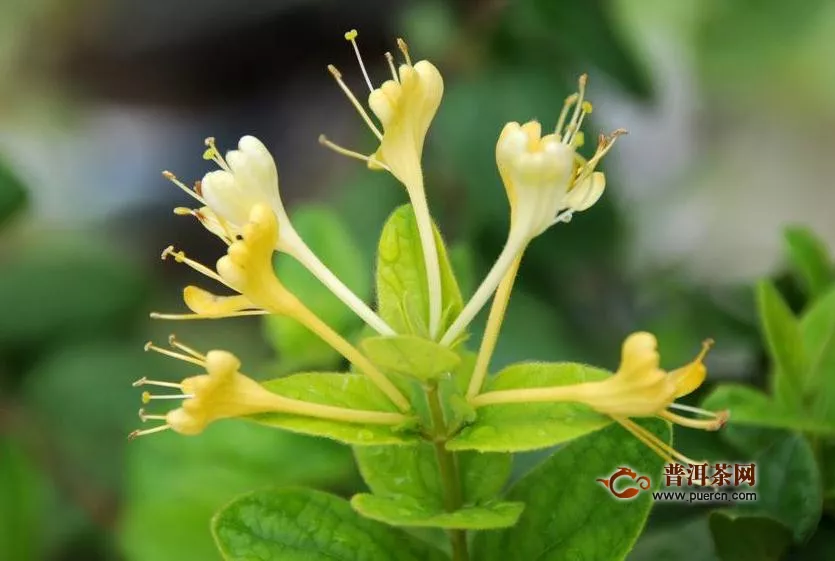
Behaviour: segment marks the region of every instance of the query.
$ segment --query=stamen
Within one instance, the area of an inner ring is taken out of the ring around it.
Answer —
[[[718,413],[711,411],[687,405],[683,404],[673,403],[668,406],[671,410],[672,409],[689,412],[693,414],[710,418],[717,418],[728,412],[726,411],[722,411]]]
[[[166,420],[166,415],[147,414],[144,409],[140,408],[138,414],[139,418],[143,423],[149,420]]]
[[[385,170],[390,171],[386,165],[374,158],[352,150],[347,149],[336,144],[331,141],[323,134],[319,136],[320,144],[342,155],[366,162]]]
[[[128,435],[128,440],[133,440],[139,437],[167,430],[171,428],[171,426],[166,424],[160,426],[149,429],[141,430],[136,430],[132,432]]]
[[[391,72],[393,80],[398,83],[400,82],[394,63],[394,58],[391,52],[386,51],[384,54]]]
[[[147,392],[143,392],[141,398],[142,402],[146,404],[153,400],[180,400],[189,399],[195,397],[191,394],[162,395],[157,395],[151,394]]]
[[[703,430],[714,431],[721,429],[726,424],[730,414],[726,411],[719,412],[718,414],[714,413],[714,417],[710,419],[698,420],[678,415],[669,411],[663,411],[659,416],[674,423],[685,427]],[[703,411],[704,415],[712,412]]]
[[[578,88],[577,99],[572,116],[569,122],[569,128],[575,131],[578,129],[577,125],[579,117],[582,111],[582,109],[588,76],[586,73],[580,76],[578,83]],[[562,142],[566,143],[569,137],[568,136],[569,131],[567,127],[566,133],[563,137]]]
[[[243,311],[236,312],[220,315],[196,314],[192,313],[188,314],[171,314],[152,312],[148,315],[151,319],[172,320],[176,321],[181,320],[200,320],[226,318],[264,315],[271,313],[265,310],[245,310]]]
[[[160,381],[150,380],[145,377],[143,377],[133,382],[132,387],[138,387],[146,385],[175,388],[176,389],[181,389],[182,385],[179,383]]]
[[[562,110],[561,111],[555,129],[555,135],[562,135],[562,130],[564,126],[567,115],[571,107],[576,103],[578,98],[578,94],[574,93],[565,98]]]
[[[155,346],[150,340],[144,347],[144,351],[153,351],[158,353],[203,367],[205,367],[205,361],[193,357],[188,355],[179,353]]]
[[[186,193],[204,205],[206,204],[204,200],[200,194],[196,191],[192,189],[187,186],[177,178],[174,174],[166,170],[162,172],[163,177],[170,181]]]
[[[358,33],[356,29],[353,29],[345,33],[345,39],[351,43],[363,75],[370,92],[373,92],[374,88],[364,65],[356,40]]]
[[[169,345],[175,348],[185,352],[190,355],[196,358],[201,360],[205,360],[206,356],[190,347],[183,344],[177,341],[175,335],[171,334],[168,339]]]
[[[218,164],[223,170],[231,173],[231,170],[225,160],[217,149],[214,137],[207,137],[204,141],[204,143],[207,147],[202,157],[207,160],[211,160]]]
[[[204,275],[230,288],[229,286],[218,274],[207,267],[197,262],[186,257],[185,253],[182,251],[176,251],[173,245],[171,245],[164,249],[161,255],[161,260],[166,260],[168,256],[173,256],[176,262],[183,263]]]
[[[328,65],[328,70],[334,77],[338,84],[367,125],[379,140],[382,140],[382,134],[375,125],[363,107],[342,79],[341,73],[332,65]]]
[[[405,41],[401,38],[397,38],[397,45],[399,49],[403,55],[408,65],[412,67],[412,62],[409,54],[408,47]]]
[[[679,452],[646,429],[629,419],[621,418],[614,419],[630,432],[637,438],[667,461],[678,460],[684,464],[695,465],[701,462],[693,460]]]

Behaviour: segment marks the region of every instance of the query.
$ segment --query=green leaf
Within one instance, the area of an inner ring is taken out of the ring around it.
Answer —
[[[41,528],[38,509],[39,490],[37,485],[41,482],[34,476],[35,469],[17,444],[6,438],[0,438],[0,495],[3,499],[0,503],[0,559],[7,561],[29,561],[40,557],[39,536]]]
[[[770,356],[775,366],[773,385],[776,398],[786,406],[799,407],[802,393],[806,383],[805,374],[805,359],[799,322],[773,284],[768,281],[761,281],[756,285],[757,303],[760,320]]]
[[[23,184],[20,180],[8,167],[4,161],[0,160],[0,227],[11,217],[25,206],[27,201],[27,192]]]
[[[367,299],[370,295],[370,276],[362,252],[337,213],[322,207],[309,206],[293,212],[293,226],[311,249],[338,278],[361,299]],[[281,253],[276,255],[275,264],[276,271],[283,284],[301,300],[322,320],[337,331],[344,333],[359,328],[361,320],[302,265],[289,255]],[[288,369],[333,366],[340,361],[340,355],[319,337],[296,321],[288,317],[271,314],[264,319],[267,340],[273,345]]]
[[[282,560],[293,561],[436,561],[447,559],[443,553],[402,531],[359,516],[344,499],[318,491],[292,488],[257,492],[242,496],[220,511],[213,521],[212,529],[219,547],[226,561]]]
[[[823,422],[835,423],[835,376],[832,375],[835,370],[835,290],[831,290],[815,301],[801,319],[800,326],[808,363],[807,386],[807,399],[813,403],[812,415]]]
[[[515,452],[549,447],[600,429],[609,424],[611,419],[582,404],[568,402],[489,405],[479,408],[476,421],[465,428],[446,445],[448,450],[479,450],[483,452]],[[606,379],[610,374],[603,370],[576,363],[521,363],[507,367],[488,382],[485,391],[491,391],[559,386]]]
[[[763,517],[741,516],[733,511],[717,511],[710,514],[710,527],[718,555],[722,561],[779,561],[791,542],[790,532],[781,524],[774,520]]]
[[[476,506],[464,507],[452,512],[447,512],[440,508],[432,508],[409,497],[384,497],[368,494],[358,494],[351,498],[351,504],[362,516],[397,526],[428,527],[450,529],[481,530],[509,527],[516,523],[525,506],[522,502],[504,502],[486,503]]]
[[[427,337],[429,301],[425,266],[415,216],[411,205],[403,205],[392,213],[383,228],[378,248],[377,275],[377,298],[381,317],[398,333]],[[446,329],[460,312],[463,305],[462,297],[441,236],[435,227],[435,238],[439,258],[442,288],[443,318],[441,333]]]
[[[443,504],[443,491],[434,446],[422,441],[419,445],[411,447],[367,446],[355,448],[355,456],[363,479],[374,494],[384,498],[408,497],[417,501],[426,509],[442,510]],[[476,452],[457,453],[457,459],[462,485],[462,500],[465,505],[473,505],[495,499],[509,477],[511,465],[511,456],[506,454],[484,454]]]
[[[759,499],[755,502],[739,503],[734,511],[751,516],[763,516],[776,520],[790,529],[795,541],[802,542],[808,539],[814,532],[822,513],[822,478],[812,449],[806,438],[800,434],[777,430],[738,426],[729,426],[722,430],[723,437],[741,451],[742,462],[756,464],[756,491]]]
[[[659,483],[663,460],[620,426],[616,425],[573,441],[559,450],[514,485],[505,499],[524,503],[526,507],[517,525],[504,530],[478,533],[473,543],[474,557],[483,561],[497,561],[509,559],[535,559],[539,561],[578,559],[585,561],[614,561],[624,559],[641,532],[652,505],[651,493],[644,491],[631,500],[617,500],[595,479],[611,476],[620,466],[628,466],[640,475],[649,476],[655,489]],[[666,423],[654,420],[640,423],[667,442],[670,438],[670,430]]]
[[[785,229],[784,234],[785,241],[788,247],[788,254],[793,266],[797,272],[808,297],[813,300],[821,296],[832,284],[835,279],[835,274],[826,244],[809,229],[802,227],[790,227]]]
[[[714,389],[702,403],[703,408],[714,411],[726,410],[730,411],[729,424],[734,425],[748,425],[793,430],[824,435],[835,435],[835,423],[823,423],[806,416],[801,412],[789,411],[762,392],[751,387],[733,384],[722,384]]]
[[[133,561],[205,561],[221,559],[210,532],[211,520],[215,512],[241,494],[257,488],[279,485],[339,486],[357,479],[349,449],[332,441],[274,430],[239,421],[226,421],[212,424],[198,436],[188,437],[170,432],[134,441],[128,448],[127,482],[120,526],[120,541],[127,558]]]
[[[269,381],[263,383],[265,388],[283,396],[315,403],[347,408],[386,412],[399,412],[387,397],[364,375],[344,373],[300,373],[294,375]],[[417,442],[417,436],[399,426],[348,423],[310,417],[278,413],[265,413],[251,416],[257,422],[295,432],[329,438],[348,444],[361,445],[404,444]]]
[[[16,345],[29,347],[66,338],[77,338],[83,335],[111,334],[130,325],[129,321],[143,307],[147,288],[135,267],[116,253],[111,253],[105,248],[86,245],[67,244],[59,247],[43,247],[30,250],[3,264],[0,282],[0,345],[9,346]]]
[[[399,335],[401,336],[367,338],[362,341],[361,346],[368,358],[382,369],[413,377],[423,382],[436,379],[454,370],[461,361],[460,357],[453,351],[446,347],[432,341],[412,335]]]

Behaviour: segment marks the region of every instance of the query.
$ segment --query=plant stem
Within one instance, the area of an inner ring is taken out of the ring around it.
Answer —
[[[433,444],[444,493],[444,507],[449,512],[453,512],[459,509],[463,503],[462,493],[455,454],[445,449],[447,429],[437,384],[435,383],[427,388],[426,395],[433,427]],[[458,529],[448,530],[449,537],[452,547],[453,561],[468,561],[469,557],[467,548],[466,531]]]

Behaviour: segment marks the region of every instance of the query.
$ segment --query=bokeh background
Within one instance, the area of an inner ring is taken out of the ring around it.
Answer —
[[[142,376],[176,380],[192,373],[188,366],[142,352],[146,340],[164,342],[169,332],[200,349],[225,348],[237,352],[252,376],[269,377],[305,368],[340,368],[339,360],[292,323],[253,319],[179,323],[151,321],[148,311],[181,311],[180,288],[201,281],[182,266],[158,260],[161,249],[172,243],[203,262],[213,263],[222,247],[192,219],[174,216],[170,209],[189,202],[159,171],[169,169],[188,182],[210,169],[201,157],[204,137],[214,135],[222,149],[232,148],[243,133],[259,136],[277,156],[283,200],[311,245],[355,289],[370,299],[376,237],[387,214],[407,197],[394,180],[321,148],[318,134],[369,153],[373,141],[325,68],[336,63],[357,93],[365,88],[343,32],[355,26],[369,71],[377,81],[388,75],[382,55],[402,35],[416,58],[430,58],[444,73],[446,92],[424,155],[430,204],[452,250],[464,290],[470,291],[498,253],[508,226],[507,202],[492,159],[497,135],[507,120],[554,119],[579,74],[588,71],[595,110],[586,135],[625,126],[629,131],[604,163],[610,182],[602,203],[537,239],[525,261],[494,362],[495,368],[521,359],[580,360],[614,368],[623,335],[640,328],[657,332],[667,366],[689,358],[708,335],[719,341],[709,360],[711,380],[762,384],[767,370],[750,287],[756,278],[775,275],[790,297],[801,298],[784,270],[783,227],[806,225],[828,242],[835,242],[835,157],[835,3],[819,0],[791,3],[778,0],[595,0],[587,2],[552,0],[371,1],[289,0],[132,2],[127,0],[2,0],[0,15],[0,561],[60,560],[199,561],[217,559],[209,531],[211,513],[241,492],[270,485],[306,484],[349,495],[362,486],[347,447],[230,420],[192,438],[165,433],[128,443],[124,436],[138,425],[139,392],[129,383]],[[702,509],[659,507],[630,559],[716,560]],[[361,326],[294,264],[281,262],[284,278],[334,326],[350,335]],[[818,534],[814,559],[834,558],[831,519],[824,519]],[[700,436],[678,431],[681,448],[698,451]],[[537,460],[537,455],[520,457],[515,472],[521,474]]]

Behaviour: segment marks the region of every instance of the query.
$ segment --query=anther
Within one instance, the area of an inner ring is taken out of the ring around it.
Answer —
[[[331,64],[330,63],[327,67],[328,71],[333,75],[335,79],[339,80],[343,79],[341,74],[335,66]]]
[[[408,47],[405,41],[401,38],[397,38],[397,45],[399,49],[403,55],[408,65],[412,67],[412,62],[409,55]]]
[[[374,90],[368,74],[364,65],[356,40],[358,34],[357,30],[353,29],[345,33],[345,39],[351,43],[357,58],[361,70],[370,92]]]

